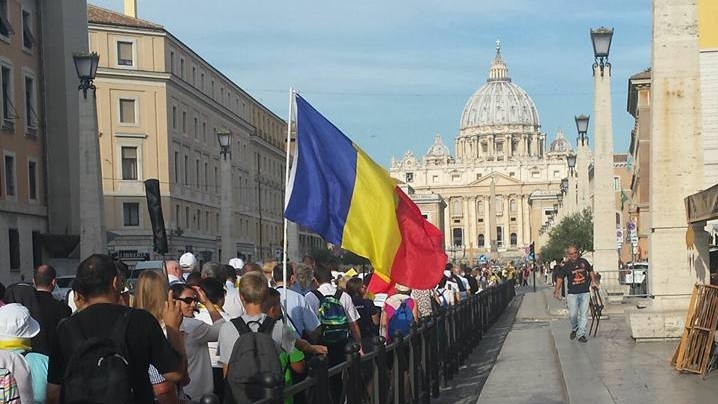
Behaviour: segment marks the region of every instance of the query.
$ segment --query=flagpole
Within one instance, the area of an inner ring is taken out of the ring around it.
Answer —
[[[287,194],[287,189],[289,183],[290,163],[291,137],[294,111],[294,101],[295,91],[293,87],[290,87],[289,92],[289,100],[287,124],[286,152],[285,161],[285,201],[290,197]],[[287,256],[288,246],[288,221],[285,216],[283,219],[283,260],[282,264],[283,272],[282,305],[285,314],[287,314],[287,293],[286,291],[288,287],[287,280],[287,268],[288,260]],[[284,315],[283,320],[286,326],[286,319],[287,315]]]

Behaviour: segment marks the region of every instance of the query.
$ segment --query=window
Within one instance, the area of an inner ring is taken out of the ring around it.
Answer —
[[[28,161],[28,184],[29,188],[28,192],[28,196],[30,200],[37,200],[37,163],[34,161]]]
[[[502,214],[503,212],[503,197],[501,196],[496,196],[495,201],[496,207],[495,205],[496,213],[497,214]]]
[[[484,234],[479,234],[478,237],[478,247],[484,247],[485,245],[485,238]]]
[[[133,48],[134,44],[132,42],[122,41],[117,41],[117,65],[122,66],[134,66]]]
[[[207,126],[206,122],[203,122],[202,125],[202,132],[203,142],[205,142],[206,144],[207,138],[207,132],[206,130]]]
[[[175,205],[175,214],[174,218],[176,227],[176,229],[180,229],[181,228],[180,219],[180,207],[179,205]]]
[[[515,172],[509,172],[509,176],[511,177],[515,177]]]
[[[486,154],[488,149],[487,143],[481,143],[481,150],[482,154]]]
[[[516,199],[511,199],[510,202],[510,212],[512,213],[516,213],[517,211],[517,203]]]
[[[189,207],[185,207],[185,227],[186,229],[190,229],[190,209]]]
[[[452,215],[455,216],[461,216],[462,214],[461,200],[457,198],[456,198],[452,200],[451,211]]]
[[[8,4],[7,0],[0,0],[0,34],[4,37],[9,38],[9,36],[13,31],[8,18]]]
[[[138,180],[137,167],[137,147],[121,147],[122,179],[125,180]]]
[[[133,202],[135,203],[123,203],[123,218],[124,226],[139,226],[139,203]]]
[[[477,210],[479,215],[484,215],[484,201],[482,200],[478,200],[477,203]]]
[[[219,183],[218,168],[216,167],[214,167],[214,177],[215,193],[219,193]]]
[[[461,228],[454,228],[453,230],[452,228],[453,241],[453,245],[456,246],[463,246],[463,229]]]
[[[180,61],[180,77],[183,78],[184,78],[184,72],[185,62],[184,58],[181,58]]]
[[[14,119],[16,118],[15,109],[11,99],[12,95],[12,77],[10,68],[5,66],[0,67],[1,73],[0,77],[2,80],[2,103],[3,113],[2,130],[14,131]]]
[[[205,89],[205,74],[203,73],[201,73],[201,90],[204,91]]]
[[[192,75],[191,77],[193,86],[194,85],[196,85],[196,67],[193,66],[192,69]]]
[[[214,98],[215,94],[214,87],[214,80],[211,80],[211,93],[210,93],[212,98]]]
[[[10,197],[15,196],[16,192],[15,162],[15,156],[6,154],[4,157],[5,186],[5,194]]]
[[[503,227],[501,226],[497,226],[496,230],[497,238],[497,243],[498,247],[503,247]]]
[[[179,182],[179,152],[175,151],[174,154],[174,179],[175,183]]]
[[[172,128],[176,130],[177,128],[177,109],[174,105],[172,108]]]
[[[170,67],[170,71],[173,75],[174,73],[174,57],[175,55],[173,51],[170,51],[170,62],[169,60]]]
[[[515,233],[511,233],[510,236],[510,243],[511,247],[516,247],[517,245],[517,234]]]
[[[17,272],[20,268],[20,244],[19,233],[18,229],[14,228],[8,228],[9,249],[10,267],[11,272]]]
[[[32,33],[32,22],[31,13],[27,11],[23,10],[22,13],[23,35],[23,48],[30,50],[32,49],[35,42],[35,39]]]
[[[413,172],[407,172],[405,175],[406,182],[409,183],[413,182]]]
[[[188,173],[189,169],[188,164],[188,157],[186,154],[184,157],[184,185],[188,185]]]
[[[538,171],[532,171],[531,175],[533,179],[534,178],[539,178],[540,176],[540,172]]]
[[[503,154],[503,142],[496,142],[495,145],[495,150],[496,154]]]
[[[195,164],[195,181],[196,179],[195,186],[198,188],[200,188],[200,160],[198,159],[196,159]]]
[[[460,180],[460,175],[458,174],[453,174],[452,177],[452,181],[457,182]]]
[[[208,191],[209,184],[208,181],[208,164],[206,161],[204,164],[204,179],[205,191]]]
[[[198,119],[195,117],[193,121],[194,125],[193,124],[194,134],[195,139],[198,139],[198,132],[199,134],[198,127]]]
[[[613,179],[613,188],[615,191],[619,191],[620,189],[620,177],[616,176],[614,176]]]
[[[120,123],[127,124],[136,124],[135,103],[135,99],[119,99],[119,107],[120,111],[119,113],[120,119]]]
[[[201,229],[201,211],[202,210],[198,209],[196,215],[196,220],[197,230],[200,231]]]
[[[209,211],[206,211],[205,214],[205,232],[208,233],[209,233],[210,229],[210,215]]]
[[[560,176],[560,172],[556,170],[557,171],[553,171],[553,177],[555,178],[559,178]]]
[[[187,127],[186,129],[187,123],[187,115],[186,111],[183,111],[182,114],[182,133],[185,134],[187,133]]]
[[[475,177],[477,179],[475,180],[480,180],[482,178],[482,174],[481,173],[477,173]]]
[[[28,134],[32,135],[36,134],[37,124],[37,114],[35,108],[36,101],[35,98],[35,90],[34,79],[31,77],[25,76],[25,104],[26,126]]]

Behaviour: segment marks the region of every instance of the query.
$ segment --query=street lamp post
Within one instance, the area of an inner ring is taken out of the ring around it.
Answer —
[[[593,65],[594,91],[595,144],[594,161],[594,196],[593,203],[594,245],[594,267],[599,271],[606,271],[605,283],[608,288],[618,285],[618,277],[616,271],[618,267],[618,257],[615,242],[616,227],[615,222],[615,192],[613,188],[613,138],[611,104],[611,73],[612,67],[608,60],[612,37],[613,29],[601,27],[597,29],[591,29],[590,34],[593,45],[595,61]]]
[[[587,133],[588,131],[590,116],[582,114],[575,117],[576,127],[578,133],[576,163],[578,165],[574,175],[577,177],[576,194],[576,209],[580,211],[588,207],[589,195],[588,165],[590,158],[590,153],[588,147],[589,141]]]
[[[228,129],[219,129],[216,134],[220,148],[221,183],[220,225],[221,249],[221,254],[220,261],[226,262],[235,256],[236,244],[232,237],[233,208],[232,177],[231,148],[232,134]]]
[[[82,96],[78,97],[79,101],[79,142],[80,164],[79,180],[80,192],[79,204],[80,214],[80,259],[83,260],[93,254],[98,253],[103,254],[107,253],[103,200],[102,180],[100,160],[99,137],[95,88],[93,83],[96,76],[99,60],[99,55],[95,53],[80,52],[73,54],[73,60],[80,83],[78,90],[82,90]]]

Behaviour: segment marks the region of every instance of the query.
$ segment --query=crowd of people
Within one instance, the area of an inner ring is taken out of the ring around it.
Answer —
[[[201,265],[190,252],[166,262],[163,270],[145,270],[130,283],[128,267],[106,255],[93,255],[80,264],[65,302],[51,296],[56,283],[55,269],[43,264],[34,270],[32,283],[11,284],[3,293],[0,311],[0,385],[0,402],[47,403],[97,402],[170,403],[195,403],[208,394],[216,394],[222,403],[246,403],[263,397],[263,389],[257,375],[270,372],[288,386],[306,377],[308,358],[325,354],[329,366],[343,362],[345,344],[357,342],[361,353],[373,350],[375,336],[383,336],[389,344],[396,335],[408,334],[412,323],[419,325],[433,314],[480,291],[514,279],[516,270],[494,271],[488,267],[471,269],[447,264],[441,281],[431,290],[413,290],[397,283],[389,294],[370,295],[366,289],[372,274],[338,272],[340,268],[316,262],[308,255],[301,262],[287,264],[286,285],[283,264],[272,261],[257,263],[234,258],[227,265],[209,261]],[[342,383],[330,383],[333,401],[340,402]]]

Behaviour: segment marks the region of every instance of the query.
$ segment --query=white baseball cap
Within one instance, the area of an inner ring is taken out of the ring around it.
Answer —
[[[196,268],[197,264],[197,262],[196,258],[192,253],[188,252],[186,252],[180,257],[179,264],[182,269],[186,271],[190,271],[195,268]]]
[[[0,338],[18,338],[29,339],[34,337],[40,332],[40,325],[35,319],[31,317],[29,310],[23,305],[16,303],[11,303],[0,307]]]
[[[235,270],[239,270],[243,268],[244,264],[244,261],[240,258],[233,258],[229,260],[228,264],[234,268]]]

